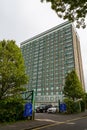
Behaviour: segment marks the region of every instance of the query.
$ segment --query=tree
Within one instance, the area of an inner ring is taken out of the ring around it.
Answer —
[[[24,61],[22,55],[20,48],[14,43],[16,42],[12,40],[8,41],[4,40],[2,41],[0,41],[0,99],[6,99],[6,98],[15,96],[17,97],[21,91],[25,90],[26,89],[22,86],[27,83],[28,79],[27,75],[25,73]]]
[[[73,71],[72,71],[69,73],[67,75],[65,79],[65,83],[64,90],[63,92],[65,96],[70,98],[74,100],[73,101],[76,99],[82,98],[84,95],[84,93],[81,82],[80,82],[76,73],[74,69]]]
[[[79,29],[80,27],[80,26],[84,28],[86,27],[85,23],[85,19],[87,12],[87,0],[41,0],[42,3],[44,1],[51,2],[51,7],[57,14],[60,18],[67,19],[72,22],[76,21],[77,25],[76,25]]]
[[[87,91],[84,95],[84,99],[86,108],[87,110]]]

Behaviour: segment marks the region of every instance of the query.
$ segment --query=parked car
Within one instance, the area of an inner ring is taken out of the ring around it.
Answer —
[[[39,112],[44,113],[42,112],[47,112],[47,109],[53,106],[51,104],[47,105],[44,104],[40,105],[40,106],[36,108],[36,112],[39,113]]]
[[[44,110],[46,105],[44,104],[41,105],[36,108],[36,112],[38,113],[42,113]]]
[[[59,110],[58,109],[57,107],[52,107],[47,109],[47,113],[55,113]]]
[[[47,112],[48,108],[51,108],[53,106],[50,104],[48,105],[46,105],[45,108],[45,112]]]
[[[40,112],[40,108],[39,105],[36,109],[36,113],[39,113]]]

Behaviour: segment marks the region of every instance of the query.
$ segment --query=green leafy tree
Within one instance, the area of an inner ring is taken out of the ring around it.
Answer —
[[[73,99],[73,101],[76,99],[82,98],[84,95],[84,93],[81,82],[80,82],[76,73],[74,69],[72,72],[71,70],[71,72],[67,74],[65,81],[64,91],[63,92],[66,97]]]
[[[86,25],[85,24],[85,19],[87,12],[87,0],[41,0],[42,3],[44,1],[51,2],[51,7],[57,14],[60,18],[67,19],[72,22],[76,21],[78,29],[81,25],[84,29]]]
[[[9,96],[10,98],[14,96],[15,97],[19,96],[21,94],[19,94],[20,92],[25,90],[26,89],[22,86],[27,83],[28,79],[27,75],[25,73],[25,69],[24,62],[20,48],[15,44],[15,41],[11,40],[5,41],[7,40],[2,40],[4,41],[0,41],[0,100],[3,99],[7,99]]]
[[[84,99],[85,102],[85,106],[87,110],[87,91],[84,95],[83,101]]]

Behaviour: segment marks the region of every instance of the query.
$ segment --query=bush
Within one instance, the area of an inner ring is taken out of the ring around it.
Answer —
[[[84,112],[85,110],[85,102],[82,100],[78,100],[80,101],[76,101],[74,104],[74,110],[75,108],[74,112]]]
[[[24,108],[23,101],[19,99],[7,99],[5,100],[1,100],[0,103],[0,121],[3,122],[11,122],[23,119],[23,110]]]
[[[81,108],[80,101],[76,101],[75,103],[74,101],[74,113],[78,113],[81,112]]]
[[[64,101],[66,105],[67,109],[67,113],[69,114],[74,113],[74,104],[73,100],[67,98],[65,99],[64,100]]]
[[[80,101],[81,108],[81,112],[84,112],[86,107],[85,102],[86,101],[81,100],[83,101]]]
[[[85,102],[83,100],[79,100],[74,102],[73,100],[66,98],[68,99],[64,99],[65,104],[66,102],[67,109],[67,113],[71,114],[72,113],[77,113],[85,111]]]

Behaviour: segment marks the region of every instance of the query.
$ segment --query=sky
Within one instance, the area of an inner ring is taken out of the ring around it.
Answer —
[[[62,24],[60,23],[66,22],[58,17],[55,12],[51,9],[50,4],[45,2],[43,3],[40,2],[40,0],[0,0],[0,41],[4,39],[9,40],[15,40],[17,45],[20,47],[20,43],[32,37],[56,26],[57,25]],[[81,49],[82,60],[84,75],[86,90],[87,91],[87,57],[86,59],[87,55],[87,27],[84,29],[76,29],[80,39],[80,43]],[[86,19],[86,26],[87,24],[87,17]]]

